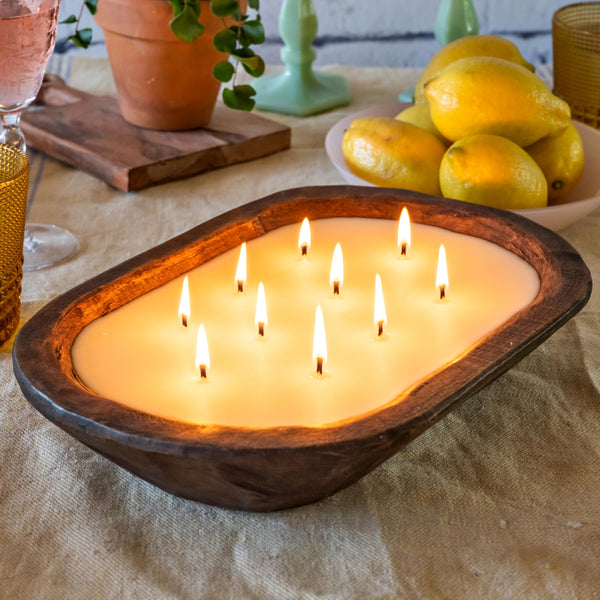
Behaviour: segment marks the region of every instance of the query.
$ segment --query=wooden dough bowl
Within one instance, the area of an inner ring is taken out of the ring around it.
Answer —
[[[524,218],[511,213],[401,190],[344,186],[288,189],[228,212],[99,275],[50,302],[21,329],[13,348],[14,371],[25,396],[44,416],[88,446],[138,476],[175,495],[223,507],[255,511],[274,511],[318,501],[359,480],[455,407],[515,364],[578,312],[588,300],[592,285],[589,271],[576,251],[558,235]],[[408,390],[399,390],[396,399],[372,412],[324,427],[281,427],[261,429],[195,425],[158,418],[96,395],[82,384],[73,370],[70,351],[75,337],[86,324],[237,245],[284,225],[300,222],[306,215],[311,219],[346,216],[398,219],[402,207],[406,205],[414,222],[423,223],[486,239],[506,248],[531,264],[539,273],[541,288],[533,302],[475,345],[458,360],[439,369]]]

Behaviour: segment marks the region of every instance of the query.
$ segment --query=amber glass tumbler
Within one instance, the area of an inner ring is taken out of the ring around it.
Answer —
[[[26,156],[18,150],[10,146],[0,144],[0,301],[0,346],[8,339],[17,327],[19,321],[23,255],[24,232],[29,175],[29,165]]]
[[[600,129],[600,2],[583,2],[565,6],[556,11],[553,16],[552,27],[553,37],[554,89],[555,94],[567,101],[571,108],[573,118]]]

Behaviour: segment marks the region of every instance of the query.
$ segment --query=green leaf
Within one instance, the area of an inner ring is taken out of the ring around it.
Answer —
[[[71,24],[77,22],[77,17],[73,14],[72,14],[62,21],[58,22],[61,24]]]
[[[263,73],[265,68],[264,61],[249,48],[239,48],[230,55],[241,62],[246,72],[255,77],[259,77]]]
[[[213,40],[213,44],[216,49],[222,52],[230,53],[234,51],[236,47],[237,37],[236,33],[230,28],[220,31],[214,36]]]
[[[255,10],[259,10],[259,0],[249,0],[248,3],[248,4],[250,8]]]
[[[239,5],[237,0],[211,0],[211,10],[216,16],[223,17],[232,16],[236,17],[240,11]]]
[[[213,68],[213,75],[217,80],[225,83],[230,81],[233,76],[235,69],[234,65],[227,61],[219,61]]]
[[[92,28],[84,28],[76,31],[74,35],[69,36],[68,39],[72,41],[79,47],[83,48],[87,48],[91,42],[92,38]]]
[[[186,2],[184,9],[170,21],[170,27],[174,34],[180,39],[186,42],[191,42],[196,39],[204,32],[205,28],[198,20],[198,15],[190,3]]]
[[[239,85],[241,86],[236,86],[232,89],[226,88],[223,91],[223,98],[224,104],[230,108],[237,110],[243,110],[250,111],[255,107],[255,102],[252,98],[256,93],[252,87],[248,85]]]
[[[265,69],[265,65],[263,59],[248,48],[240,48],[230,54],[239,61],[247,72],[254,77],[258,77],[262,75]]]
[[[265,33],[263,23],[259,20],[251,20],[243,23],[242,27],[242,31],[246,40],[251,44],[260,44],[264,43],[265,39]]]
[[[250,74],[252,77],[256,78],[261,77],[265,70],[265,64],[263,60],[260,56],[257,56],[252,59],[250,63],[242,62],[242,65],[246,72]]]
[[[95,15],[97,11],[97,4],[98,0],[85,0],[85,5],[90,13],[90,14]]]
[[[179,1],[181,0],[169,0],[173,10],[173,15],[176,16],[180,13],[182,12],[184,5]]]

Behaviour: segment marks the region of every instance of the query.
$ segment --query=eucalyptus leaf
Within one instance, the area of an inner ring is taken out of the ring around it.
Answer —
[[[69,24],[76,23],[77,21],[77,17],[73,14],[71,14],[65,19],[59,22],[59,24]]]
[[[255,10],[259,10],[259,0],[249,0],[248,3],[248,4],[250,8]]]
[[[187,2],[182,11],[173,18],[170,22],[170,27],[174,34],[180,39],[186,42],[191,42],[198,38],[203,33],[205,29],[204,25],[200,24],[193,8]]]
[[[211,0],[211,10],[216,16],[223,17],[232,16],[237,17],[240,11],[239,4],[237,0]]]
[[[233,64],[227,61],[219,61],[213,68],[213,76],[219,81],[226,83],[230,81],[233,76],[235,72],[235,68]]]

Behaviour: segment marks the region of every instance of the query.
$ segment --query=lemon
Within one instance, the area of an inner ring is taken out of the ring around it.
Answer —
[[[510,41],[501,37],[492,35],[475,35],[461,38],[447,45],[436,53],[429,62],[415,87],[415,104],[425,100],[423,88],[428,81],[439,75],[442,70],[450,64],[460,59],[475,56],[485,56],[499,58],[513,62],[522,66],[533,72],[535,68],[522,57],[517,46]]]
[[[567,198],[580,181],[584,167],[584,153],[581,138],[572,122],[565,130],[556,136],[544,138],[525,149],[540,167],[546,178],[548,186],[548,203],[553,204],[559,204]]]
[[[400,188],[436,195],[441,195],[439,183],[439,169],[442,158],[446,150],[446,146],[432,134],[418,126],[390,118],[367,117],[355,120],[345,133],[342,142],[342,148],[346,163],[352,173],[378,186]]]
[[[437,137],[447,146],[451,145],[439,132],[435,126],[431,118],[429,103],[425,100],[424,102],[410,106],[397,115],[396,115],[395,119],[416,125],[428,131]]]
[[[528,146],[549,135],[556,135],[570,124],[570,109],[567,103],[553,94],[541,79],[524,67],[501,59],[489,57],[472,57],[458,60],[450,65],[425,85],[425,94],[429,101],[433,122],[442,135],[453,142],[465,136],[481,133],[487,133],[506,137],[523,147]]]
[[[462,138],[448,149],[442,161],[440,169],[440,184],[444,196],[497,208],[512,209],[533,208],[547,206],[547,186],[545,177],[540,168],[524,149],[504,137],[486,134],[479,134]]]

